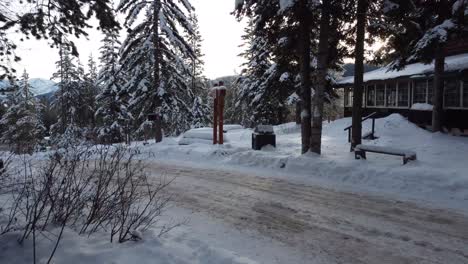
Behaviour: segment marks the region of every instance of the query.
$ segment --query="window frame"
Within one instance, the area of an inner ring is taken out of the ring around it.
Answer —
[[[386,103],[386,84],[385,82],[375,83],[375,108],[387,108]],[[382,87],[383,89],[383,104],[377,104],[377,90],[381,89]],[[378,87],[380,88],[377,88]]]
[[[398,108],[398,81],[394,80],[392,80],[385,83],[385,106],[388,108]],[[394,104],[395,105],[389,105],[389,93],[391,92],[389,88],[390,85],[388,84],[393,84],[393,87],[395,91]]]
[[[369,84],[367,85],[366,86],[366,95],[365,106],[368,108],[376,108],[376,84]],[[373,87],[373,92],[374,90],[373,97],[373,105],[370,105],[369,102],[369,96],[368,98],[369,92],[369,87]]]
[[[412,88],[413,92],[411,97],[411,101],[410,108],[415,104],[417,103],[422,104],[429,104],[428,97],[428,79],[422,79],[418,80],[413,80],[413,83]],[[425,102],[415,102],[415,97],[417,85],[419,83],[425,83],[425,92],[424,96],[425,98]]]
[[[450,78],[444,80],[443,99],[443,108],[446,109],[463,109],[463,85],[460,79],[454,79],[450,80]],[[446,83],[449,81],[455,81],[458,85],[458,94],[459,98],[458,102],[458,106],[447,106],[446,103],[446,87],[447,89]]]
[[[409,80],[402,80],[404,81],[399,80],[401,81],[397,81],[397,92],[396,97],[397,95],[396,102],[397,106],[395,108],[405,109],[409,109],[411,106],[411,94],[412,82]],[[400,96],[400,84],[403,84],[401,83],[406,83],[406,85],[407,101],[406,105],[400,105],[399,94]]]
[[[461,83],[461,87],[462,95],[461,93],[462,108],[464,109],[468,109],[468,79],[466,80],[461,79],[460,81]],[[464,98],[466,92],[467,101],[465,103],[465,96]]]

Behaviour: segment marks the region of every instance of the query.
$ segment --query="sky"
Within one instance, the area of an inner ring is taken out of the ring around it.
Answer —
[[[237,56],[241,51],[240,44],[242,43],[241,38],[246,23],[237,21],[234,16],[230,14],[233,10],[234,6],[234,0],[192,0],[191,2],[194,6],[199,17],[200,30],[202,35],[203,41],[202,46],[204,55],[206,77],[213,79],[219,77],[236,74],[240,71],[240,67],[243,59]],[[49,79],[56,70],[55,63],[58,59],[58,51],[49,47],[48,43],[44,41],[29,40],[29,41],[18,43],[18,54],[22,59],[21,63],[16,67],[21,73],[24,68],[28,71],[30,78],[42,78]],[[75,41],[79,49],[81,63],[85,65],[91,53],[96,59],[99,55],[100,42],[103,37],[99,31],[90,28],[88,39],[81,38]]]

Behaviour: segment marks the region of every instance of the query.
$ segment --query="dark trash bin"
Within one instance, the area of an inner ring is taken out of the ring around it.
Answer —
[[[260,150],[265,146],[270,145],[274,147],[276,147],[276,136],[274,133],[273,126],[269,125],[261,125],[257,126],[252,135],[252,149],[256,150]]]

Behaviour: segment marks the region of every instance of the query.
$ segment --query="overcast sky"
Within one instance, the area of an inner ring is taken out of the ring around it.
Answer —
[[[212,78],[235,74],[239,69],[242,59],[237,56],[241,51],[239,47],[245,23],[240,23],[230,14],[234,7],[234,0],[191,0],[199,17],[200,30],[204,40],[203,47],[205,66],[205,73],[207,77]],[[23,58],[17,70],[21,71],[26,68],[31,78],[50,78],[55,69],[54,63],[58,58],[58,53],[56,49],[51,49],[47,43],[43,41],[30,41],[20,44],[18,50],[18,54]],[[89,39],[80,39],[76,41],[80,54],[80,59],[83,64],[86,64],[89,54],[93,54],[94,57],[98,57],[100,44],[102,37],[101,33],[95,30],[89,30]]]

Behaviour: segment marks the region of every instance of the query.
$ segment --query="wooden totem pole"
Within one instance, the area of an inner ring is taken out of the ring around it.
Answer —
[[[226,88],[223,82],[218,83],[220,84],[215,84],[212,90],[215,96],[214,101],[214,113],[213,118],[214,116],[213,125],[213,144],[220,144],[220,145],[224,144],[224,136],[223,132],[224,128],[224,110],[225,102]]]

